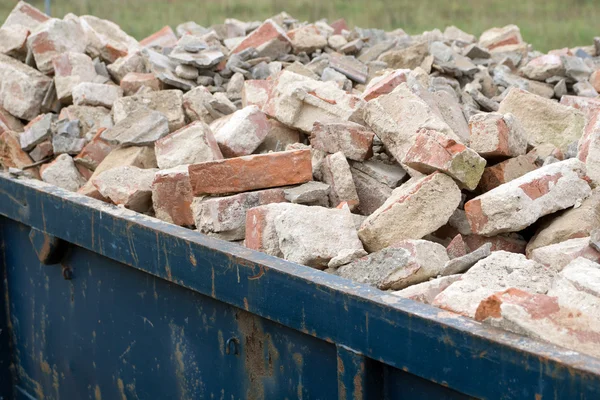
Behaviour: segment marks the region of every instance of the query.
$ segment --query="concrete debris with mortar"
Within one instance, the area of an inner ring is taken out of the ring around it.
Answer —
[[[517,25],[488,29],[478,38],[453,27],[410,36],[400,29],[390,32],[347,27],[344,21],[304,23],[283,12],[263,22],[231,20],[209,28],[186,22],[173,29],[166,27],[139,42],[110,21],[71,14],[57,20],[19,1],[0,29],[0,167],[19,179],[37,179],[259,251],[360,282],[508,330],[600,357],[600,128],[600,38],[590,38],[590,46],[540,53],[525,42]]]

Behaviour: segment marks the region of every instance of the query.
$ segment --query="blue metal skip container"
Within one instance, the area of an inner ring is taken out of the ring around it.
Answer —
[[[474,321],[303,266],[281,260],[60,189],[37,181],[15,179],[0,173],[0,272],[2,277],[0,303],[0,399],[94,399],[436,399],[600,399],[600,360],[483,325]]]

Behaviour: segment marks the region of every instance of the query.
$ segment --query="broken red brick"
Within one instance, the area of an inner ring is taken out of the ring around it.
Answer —
[[[107,129],[105,128],[99,128],[92,139],[74,159],[76,164],[84,166],[89,169],[94,170],[112,150],[114,150],[117,146],[109,143],[101,138],[101,133]]]
[[[155,176],[152,186],[152,199],[153,205],[157,218],[170,223],[181,226],[194,226],[194,221],[191,206],[193,199],[191,184],[187,164],[174,168],[158,171]]]
[[[402,162],[409,167],[426,174],[436,171],[440,171],[445,173],[458,181],[461,185],[467,189],[472,190],[476,188],[487,162],[474,151],[460,143],[435,130],[422,129],[417,132],[414,144],[409,149]]]
[[[22,168],[34,163],[27,153],[22,150],[20,144],[18,136],[15,132],[7,131],[0,134],[0,164],[6,168],[12,167],[17,168]],[[39,178],[37,168],[31,168],[29,171]]]
[[[171,27],[167,25],[158,31],[147,37],[143,39],[139,42],[141,46],[148,47],[174,47],[177,43],[178,39]]]
[[[450,259],[461,257],[469,253],[470,250],[465,242],[463,237],[461,234],[457,234],[448,245],[446,248],[446,250]]]
[[[194,195],[236,193],[245,191],[304,183],[312,180],[311,150],[296,150],[281,152],[247,156],[190,165],[189,172]]]
[[[123,91],[124,95],[129,96],[136,94],[141,87],[146,87],[153,91],[161,90],[163,86],[161,81],[152,73],[142,73],[130,72],[120,81],[120,86]]]
[[[505,183],[509,182],[538,168],[530,156],[526,155],[527,156],[520,156],[506,160],[491,167],[485,168],[478,187],[483,192],[489,191]]]
[[[247,48],[252,47],[260,51],[261,47],[272,40],[277,40],[281,42],[285,45],[291,46],[290,40],[284,30],[271,19],[268,19],[251,33],[247,36],[231,50],[231,54],[236,54]]]
[[[364,161],[372,156],[372,145],[374,137],[374,133],[369,129],[359,124],[351,122],[347,122],[325,123],[315,122],[313,128],[311,135],[311,143],[312,147],[326,152],[332,154],[341,151],[345,157],[357,161]]]
[[[370,83],[362,94],[362,98],[367,101],[389,93],[396,87],[402,83],[407,81],[407,77],[411,70],[405,69],[400,69],[391,72],[378,79],[374,78],[372,83]]]

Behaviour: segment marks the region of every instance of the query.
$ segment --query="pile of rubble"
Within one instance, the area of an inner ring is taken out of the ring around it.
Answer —
[[[453,27],[412,36],[400,30],[350,29],[344,21],[302,23],[283,13],[263,22],[243,22],[232,19],[206,29],[190,21],[173,30],[168,26],[139,42],[112,23],[92,16],[53,18],[20,1],[0,29],[0,163],[15,175],[39,178],[46,182],[266,253],[361,282],[497,326],[600,357],[600,184],[600,37],[589,47],[537,53],[523,39],[514,25],[487,30],[478,38]]]

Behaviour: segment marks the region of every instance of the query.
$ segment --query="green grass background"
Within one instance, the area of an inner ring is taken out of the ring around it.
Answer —
[[[144,37],[166,25],[174,27],[179,23],[192,20],[204,26],[223,22],[225,18],[232,17],[244,20],[263,20],[281,11],[286,11],[297,19],[312,21],[323,18],[333,20],[344,17],[350,26],[380,28],[388,30],[400,28],[412,34],[435,28],[443,29],[449,25],[455,25],[468,32],[478,35],[487,28],[513,23],[519,26],[525,40],[541,51],[546,51],[555,48],[591,45],[593,36],[600,36],[600,0],[366,0],[194,0],[52,0],[52,16],[61,17],[70,12],[80,15],[91,14],[117,22],[126,32],[139,39]],[[17,2],[16,0],[0,0],[0,20],[4,19]],[[43,0],[28,1],[43,10]]]

